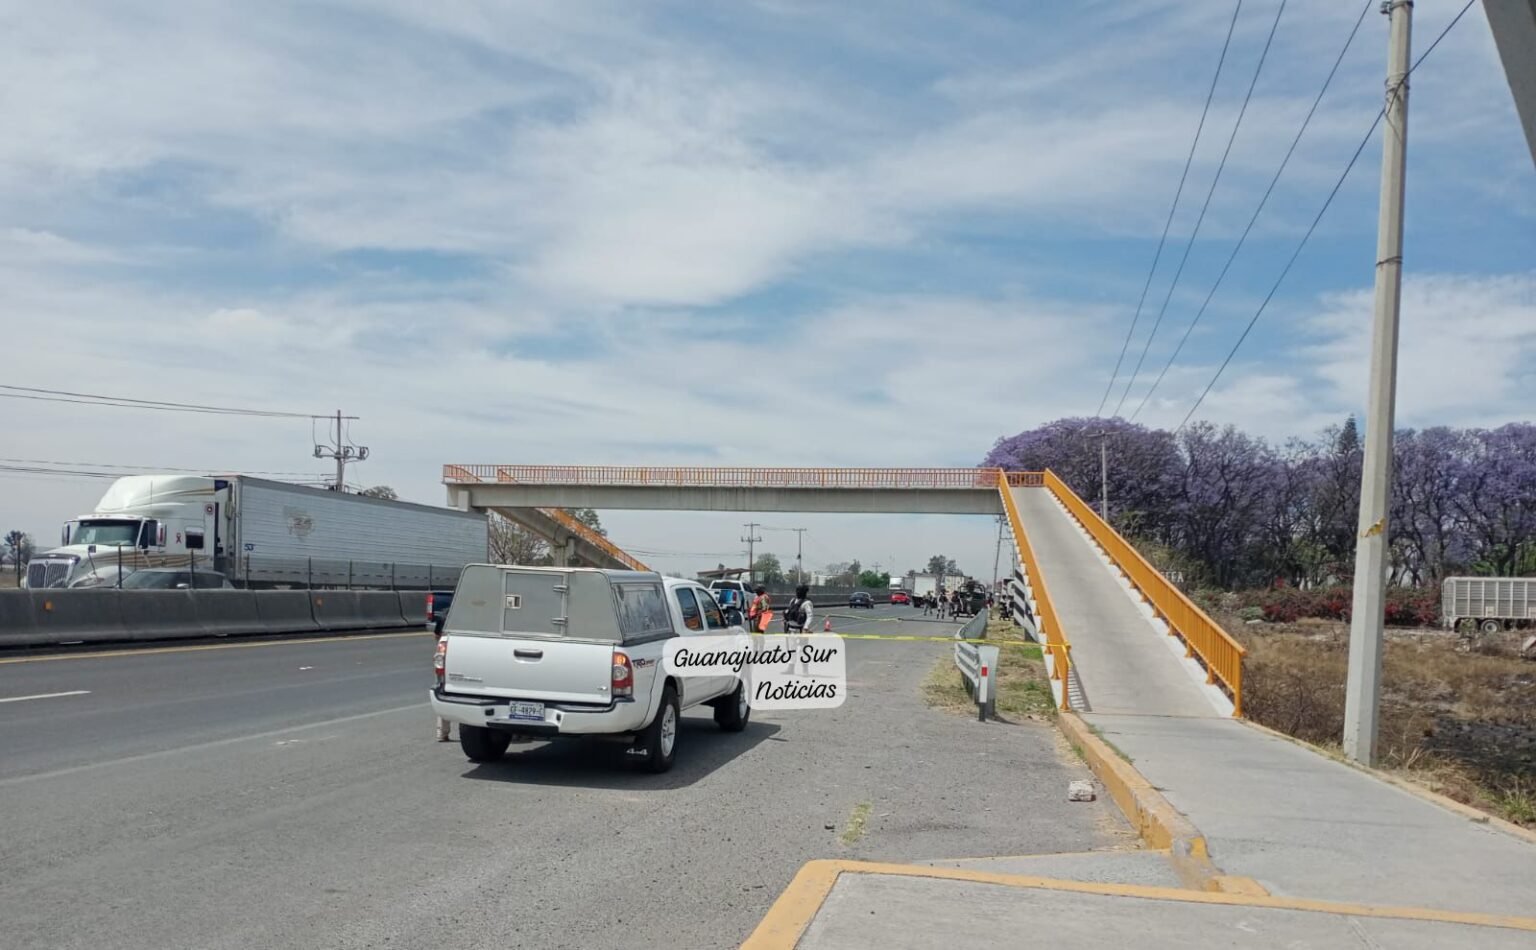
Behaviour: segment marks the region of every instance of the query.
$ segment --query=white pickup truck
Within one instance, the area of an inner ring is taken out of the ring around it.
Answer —
[[[461,748],[471,761],[484,762],[500,759],[513,739],[539,740],[573,736],[606,737],[625,741],[644,754],[647,770],[662,773],[673,765],[680,711],[703,703],[713,705],[715,721],[727,731],[743,731],[750,717],[746,689],[735,675],[671,677],[663,669],[664,648],[672,637],[743,634],[741,626],[730,626],[712,594],[697,582],[663,577],[655,573],[573,568],[548,568],[479,564],[464,568],[434,660],[437,683],[430,696],[435,715],[459,724]]]

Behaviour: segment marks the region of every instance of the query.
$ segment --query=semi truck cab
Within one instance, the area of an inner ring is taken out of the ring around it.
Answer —
[[[117,480],[98,504],[96,511],[64,523],[60,546],[33,557],[24,580],[24,587],[41,588],[117,586],[125,575],[143,567],[185,564],[192,555],[207,554],[211,569],[222,570],[225,553],[219,518],[228,508],[229,482],[225,479],[191,476],[131,476]]]

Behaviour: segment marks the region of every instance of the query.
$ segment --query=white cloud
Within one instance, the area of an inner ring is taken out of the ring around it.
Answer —
[[[1508,421],[1512,412],[1530,412],[1532,384],[1536,378],[1536,273],[1478,278],[1449,275],[1410,277],[1404,283],[1399,337],[1398,424],[1413,426],[1438,423],[1477,425]],[[1326,296],[1309,329],[1324,341],[1301,350],[1301,355],[1315,366],[1316,376],[1331,388],[1332,399],[1344,405],[1360,405],[1364,401],[1368,380],[1374,292],[1363,289]]]
[[[904,2],[871,9],[774,1],[700,20],[688,5],[347,2],[173,7],[137,2],[46,5],[9,17],[0,69],[9,119],[0,150],[0,313],[14,382],[148,398],[359,414],[352,436],[374,451],[356,477],[438,500],[444,461],[743,464],[969,464],[999,436],[1096,406],[1187,142],[1224,20],[1202,5],[1096,3],[1026,16]],[[1450,277],[1408,288],[1404,367],[1425,384],[1403,400],[1405,421],[1508,416],[1528,402],[1530,283]],[[0,399],[0,457],[305,472],[314,467],[307,423],[155,414]],[[1243,355],[1206,409],[1268,434],[1308,431],[1358,402],[1360,291],[1326,297],[1306,338],[1278,351]],[[1230,233],[1309,100],[1312,81],[1351,19],[1334,4],[1297,0],[1204,232]],[[1457,113],[1455,150],[1474,149],[1509,107],[1484,43],[1461,28],[1415,89],[1417,160],[1433,171],[1457,160],[1435,117]],[[1376,52],[1352,60],[1262,227],[1285,229],[1309,211],[1379,94]],[[934,541],[969,567],[990,557],[991,531],[983,522],[832,519],[819,528],[829,558],[925,560]],[[1,474],[0,517],[52,538],[57,522],[91,504],[103,486]],[[614,514],[615,536],[669,550],[707,550],[738,531],[736,515]],[[1190,352],[1166,382],[1152,420],[1181,415],[1212,369]],[[1496,218],[1512,200],[1482,180],[1465,213]],[[1084,248],[1069,275],[1045,253],[1072,241]],[[1455,339],[1429,340],[1422,311],[1456,328]],[[1211,113],[1216,142],[1235,105],[1225,93]],[[1241,63],[1261,38],[1257,18],[1240,29]],[[1507,167],[1512,123],[1488,151]],[[1213,171],[1214,150],[1201,150],[1193,181]],[[1434,76],[1467,75],[1463,95]]]

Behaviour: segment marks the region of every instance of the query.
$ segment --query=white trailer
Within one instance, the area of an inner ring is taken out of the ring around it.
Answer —
[[[485,515],[306,487],[244,476],[143,475],[117,479],[93,512],[65,523],[61,546],[34,559],[26,576],[29,587],[115,586],[125,574],[143,566],[190,563],[226,574],[236,585],[256,588],[289,586],[422,588],[453,585],[464,565],[487,560],[488,527]]]
[[[1483,633],[1494,633],[1507,628],[1526,628],[1536,621],[1536,578],[1456,577],[1449,577],[1442,584],[1442,616],[1445,627],[1455,629],[1461,620],[1470,620]]]

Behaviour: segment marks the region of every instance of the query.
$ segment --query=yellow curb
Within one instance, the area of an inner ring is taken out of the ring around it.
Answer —
[[[804,865],[742,946],[742,950],[793,950],[843,873],[927,878],[1019,888],[1216,906],[1247,907],[1382,919],[1394,919],[1508,929],[1536,933],[1536,918],[1291,898],[1264,895],[1190,890],[1143,885],[1092,883],[980,871],[845,860],[815,860]]]
[[[1270,892],[1256,880],[1250,877],[1224,874],[1215,876],[1212,880],[1216,886],[1215,890],[1225,893],[1252,896],[1270,896]]]
[[[398,633],[351,635],[338,635],[327,637],[310,637],[294,639],[281,639],[154,648],[130,649],[81,653],[69,653],[0,659],[0,665],[53,661],[154,655],[304,644],[323,643],[338,643],[423,636],[423,631],[407,631]],[[427,636],[431,635],[430,631],[424,631]]]
[[[1536,832],[1469,805],[1432,791],[1413,782],[1361,764],[1345,758],[1336,758],[1310,743],[1249,720],[1243,719],[1243,724],[1262,733],[1287,741],[1323,758],[1355,769],[1411,794],[1427,802],[1448,810],[1479,824],[1485,824],[1530,843],[1536,844]]]
[[[822,906],[840,874],[849,862],[833,860],[813,860],[803,866],[742,946],[742,950],[770,950],[774,948],[792,949]]]
[[[1185,886],[1204,891],[1221,890],[1222,873],[1210,859],[1205,839],[1189,819],[1175,809],[1150,782],[1089,729],[1088,725],[1074,713],[1061,710],[1056,719],[1069,741],[1080,749],[1091,770],[1104,786],[1117,806],[1151,849],[1167,852],[1176,874]]]

